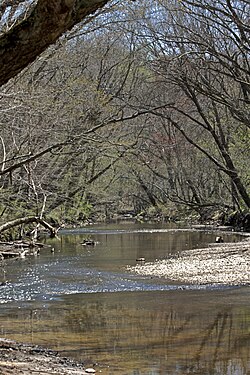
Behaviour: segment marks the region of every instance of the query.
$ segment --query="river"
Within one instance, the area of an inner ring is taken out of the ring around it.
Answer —
[[[210,285],[189,285],[170,283],[158,278],[144,277],[128,272],[126,267],[136,264],[136,259],[144,257],[147,261],[166,258],[170,253],[174,254],[184,250],[204,247],[215,240],[216,233],[174,228],[169,225],[129,224],[120,225],[114,224],[94,226],[61,232],[58,239],[46,239],[46,243],[52,247],[41,249],[40,256],[7,261],[4,270],[8,284],[1,286],[0,325],[2,337],[42,345],[57,350],[64,356],[68,356],[83,361],[87,367],[95,365],[96,372],[106,375],[166,375],[194,374],[211,375],[250,375],[250,286],[233,287]],[[225,241],[240,241],[240,234],[223,234]],[[94,246],[82,246],[84,239],[90,237],[98,243]]]

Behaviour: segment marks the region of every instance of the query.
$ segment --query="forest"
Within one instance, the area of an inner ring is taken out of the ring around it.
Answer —
[[[29,35],[24,32],[39,5],[47,1],[2,1],[0,7],[0,98],[0,232],[5,231],[7,224],[21,218],[24,224],[30,220],[55,226],[74,225],[121,218],[172,220],[196,220],[200,222],[217,222],[236,225],[246,230],[250,229],[250,7],[249,0],[159,0],[115,1],[93,1],[99,5],[85,13],[76,7],[81,1],[57,2],[74,5],[74,21],[68,23],[55,37],[55,42],[48,37],[54,32],[43,27],[37,38],[46,42],[40,49],[38,41],[33,56],[29,58]],[[18,49],[17,32],[21,32],[27,43]],[[14,49],[18,50],[15,59],[21,63],[16,69],[14,60]],[[6,47],[7,40],[11,47]]]

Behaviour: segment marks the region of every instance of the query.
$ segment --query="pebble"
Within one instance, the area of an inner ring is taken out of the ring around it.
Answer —
[[[85,372],[89,374],[93,374],[97,372],[92,368],[88,368],[84,370],[86,371]]]
[[[249,243],[242,242],[237,244],[229,244],[225,247],[217,247],[184,251],[180,253],[178,258],[171,256],[167,259],[143,264],[138,264],[135,266],[129,266],[126,268],[130,271],[141,275],[163,277],[170,280],[194,284],[206,284],[208,283],[215,284],[238,285],[249,284],[250,280],[249,263],[250,259],[250,248]]]

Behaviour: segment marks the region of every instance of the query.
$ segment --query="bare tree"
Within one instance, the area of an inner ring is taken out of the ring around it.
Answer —
[[[119,30],[115,33],[108,30],[102,33],[98,30],[95,34],[84,36],[81,29],[81,37],[76,37],[64,48],[58,48],[47,53],[14,81],[10,82],[1,90],[0,127],[2,136],[0,181],[3,188],[2,195],[3,210],[6,215],[23,216],[30,214],[39,215],[46,199],[46,207],[43,211],[46,215],[59,207],[63,209],[83,205],[85,197],[92,185],[106,173],[112,170],[123,156],[126,149],[130,149],[136,141],[136,130],[132,133],[128,125],[121,125],[133,121],[137,114],[126,105],[126,96],[130,95],[135,81],[134,56],[130,54],[132,48],[129,42],[125,44],[121,43],[122,36]]]
[[[169,122],[184,136],[187,141],[204,155],[218,170],[229,177],[233,187],[234,199],[238,196],[245,207],[250,208],[250,198],[248,189],[249,169],[245,168],[235,151],[234,143],[238,141],[245,153],[244,159],[249,160],[249,148],[245,142],[249,129],[249,98],[250,80],[249,57],[249,21],[246,16],[249,12],[249,3],[245,1],[234,2],[223,0],[215,1],[205,0],[203,1],[159,1],[154,9],[156,15],[154,19],[145,19],[140,37],[149,52],[150,58],[148,65],[155,73],[155,89],[159,92],[158,99],[161,104],[168,102],[170,97],[175,104],[166,106],[164,110],[151,112]],[[245,137],[240,137],[236,140],[238,134],[245,134]]]

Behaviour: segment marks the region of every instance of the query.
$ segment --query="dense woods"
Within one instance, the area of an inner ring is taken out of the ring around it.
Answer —
[[[13,43],[15,33],[19,32],[26,41],[22,54],[25,61],[31,43],[25,29],[31,16],[38,15],[37,5],[45,6],[42,1],[32,2],[18,1],[2,2],[1,11],[0,61],[2,78],[0,109],[0,224],[18,218],[33,216],[59,225],[81,223],[89,219],[100,220],[109,219],[128,214],[142,219],[146,217],[184,218],[190,216],[203,220],[230,218],[235,225],[235,218],[241,217],[240,226],[249,227],[250,193],[250,64],[249,60],[250,44],[249,1],[214,0],[195,1],[147,0],[141,1],[96,1],[85,13],[79,6],[87,2],[71,1],[64,3],[80,5],[67,15],[67,22],[55,33],[48,26],[42,29],[46,43],[31,53],[33,57],[16,68],[11,69],[11,58],[17,55]],[[35,37],[42,41],[40,30]],[[6,39],[12,48],[5,49]],[[66,32],[53,44],[62,32]]]

